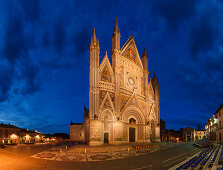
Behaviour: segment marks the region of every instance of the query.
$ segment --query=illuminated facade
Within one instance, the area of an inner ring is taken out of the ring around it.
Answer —
[[[196,130],[196,137],[195,135],[196,140],[204,139],[206,137],[206,133],[205,130]]]
[[[207,137],[208,137],[213,141],[217,141],[219,143],[223,143],[223,128],[222,124],[223,120],[223,103],[217,110],[214,114],[213,117],[208,120],[208,122],[205,127]]]
[[[92,145],[101,145],[105,143],[114,144],[118,144],[132,142],[143,142],[160,141],[160,119],[159,96],[159,86],[158,79],[155,73],[152,82],[149,78],[148,61],[148,55],[145,47],[144,46],[142,57],[140,57],[133,36],[129,38],[122,48],[120,48],[120,30],[116,19],[114,31],[112,38],[112,55],[111,53],[112,64],[110,63],[107,51],[101,63],[99,63],[100,52],[99,41],[94,30],[93,36],[91,37],[91,41],[89,55],[89,111],[85,117],[83,125],[71,125],[71,140],[75,138],[76,130],[82,126],[84,126],[85,141]]]
[[[30,143],[37,143],[42,141],[43,139],[43,134],[39,132],[26,129],[22,129],[15,126],[14,125],[6,124],[1,123],[0,126],[0,143],[5,144],[13,144]]]
[[[195,129],[188,127],[187,127],[183,129],[183,140],[186,141],[193,141],[197,138],[194,137],[196,137],[196,133]]]

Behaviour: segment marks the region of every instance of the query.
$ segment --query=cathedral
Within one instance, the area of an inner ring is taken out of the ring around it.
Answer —
[[[100,52],[99,40],[96,36],[95,29],[91,38],[89,54],[89,110],[85,108],[84,111],[84,123],[70,123],[70,140],[86,142],[90,145],[101,145],[106,143],[111,144],[120,144],[132,142],[142,143],[145,142],[160,142],[160,119],[159,96],[159,86],[158,79],[155,73],[152,79],[149,79],[148,60],[146,45],[140,58],[133,36],[128,39],[124,45],[120,49],[120,31],[116,18],[114,30],[112,37],[112,53],[111,55],[112,63],[110,63],[107,51],[101,63],[99,62]]]

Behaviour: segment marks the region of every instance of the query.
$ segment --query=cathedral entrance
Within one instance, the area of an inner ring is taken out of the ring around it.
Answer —
[[[135,128],[129,128],[129,142],[135,142]]]
[[[109,134],[108,133],[104,133],[104,143],[108,144],[109,140]]]

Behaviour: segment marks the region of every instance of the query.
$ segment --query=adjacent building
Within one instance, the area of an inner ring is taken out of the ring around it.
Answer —
[[[195,139],[196,134],[196,130],[190,127],[187,127],[183,129],[183,140],[187,142],[188,141],[195,141],[196,137]]]
[[[209,138],[211,141],[215,141],[219,143],[223,143],[223,129],[222,125],[223,119],[223,103],[216,111],[212,117],[213,118],[208,119],[208,121],[205,127],[206,133],[206,134]]]
[[[168,130],[166,128],[165,124],[166,122],[161,119],[160,120],[160,138],[162,142],[166,141],[166,142],[170,141],[170,134]]]
[[[196,140],[204,139],[206,136],[206,131],[204,130],[196,130],[195,135]]]
[[[140,58],[138,50],[134,39],[132,35],[120,49],[120,30],[116,19],[112,40],[112,52],[111,56],[112,62],[110,62],[108,54],[106,53],[101,63],[99,63],[100,59],[100,53],[99,40],[96,36],[95,29],[91,38],[89,54],[89,110],[86,110],[84,116],[84,123],[80,124],[70,123],[70,136],[71,140],[83,140],[91,145],[101,145],[105,143],[114,144],[119,144],[133,142],[143,142],[160,141],[160,118],[159,95],[159,81],[155,73],[151,81],[148,66],[148,56],[146,46],[144,47],[142,56]]]
[[[14,125],[6,124],[1,123],[0,126],[0,143],[7,144],[14,144],[31,143],[37,143],[43,141],[43,134],[35,130],[22,129],[15,126]]]

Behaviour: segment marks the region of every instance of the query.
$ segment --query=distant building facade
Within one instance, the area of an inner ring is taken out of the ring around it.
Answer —
[[[162,142],[166,141],[170,141],[170,134],[168,130],[167,131],[165,124],[165,120],[164,122],[161,118],[160,120],[160,138]]]
[[[148,55],[145,47],[144,46],[142,57],[140,57],[133,36],[129,38],[122,48],[120,48],[120,30],[116,19],[114,32],[112,38],[112,64],[110,63],[107,52],[100,65],[99,56],[100,51],[99,42],[94,31],[91,41],[89,55],[89,111],[87,116],[85,116],[83,125],[70,123],[71,140],[83,140],[82,135],[84,133],[84,140],[91,145],[101,145],[105,143],[113,144],[117,144],[133,142],[143,142],[160,141],[160,119],[159,96],[159,86],[158,79],[155,73],[152,80],[148,79],[149,75],[148,64]]]
[[[215,141],[222,144],[223,142],[223,128],[222,124],[223,120],[223,103],[216,111],[212,117],[213,118],[208,119],[208,121],[206,125],[205,126],[205,127],[207,138],[208,136],[211,141]]]
[[[195,129],[194,129],[190,127],[187,127],[183,129],[183,140],[187,142],[188,141],[195,141],[196,139],[196,133]]]
[[[204,139],[206,136],[206,131],[204,130],[196,130],[195,135],[196,140]]]
[[[13,144],[30,143],[37,143],[43,141],[43,134],[34,130],[31,130],[19,128],[13,125],[7,124],[0,123],[0,143],[5,144]]]

